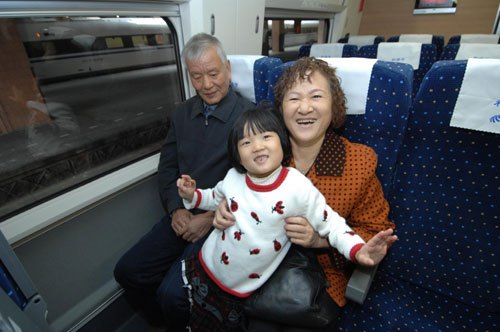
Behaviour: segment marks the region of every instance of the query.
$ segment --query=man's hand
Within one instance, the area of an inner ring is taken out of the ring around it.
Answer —
[[[397,240],[397,236],[393,234],[393,229],[388,229],[378,233],[365,244],[356,254],[356,259],[359,264],[369,266],[373,266],[379,263],[386,255],[388,246],[395,242]]]
[[[212,225],[212,221],[214,216],[214,211],[209,211],[207,212],[195,215],[192,215],[191,220],[187,226],[184,233],[182,234],[182,238],[187,241],[191,242],[195,242],[206,235],[210,230]]]
[[[188,210],[181,208],[180,208],[173,211],[172,216],[171,226],[176,234],[178,236],[179,236],[183,235],[186,229],[187,225],[191,222],[192,214]]]

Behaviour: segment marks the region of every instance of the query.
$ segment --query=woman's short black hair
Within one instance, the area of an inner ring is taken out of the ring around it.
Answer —
[[[274,132],[278,134],[283,152],[284,160],[291,152],[291,146],[284,122],[281,116],[272,103],[266,103],[261,103],[254,108],[242,113],[239,118],[235,123],[229,135],[228,144],[228,152],[229,158],[234,168],[241,173],[246,173],[246,170],[241,163],[241,159],[238,150],[238,142],[244,138],[245,130],[247,126],[254,134],[267,131]]]

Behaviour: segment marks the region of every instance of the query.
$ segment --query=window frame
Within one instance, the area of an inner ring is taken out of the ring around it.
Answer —
[[[71,216],[83,212],[103,200],[110,199],[129,187],[156,175],[160,153],[144,157],[139,160],[128,165],[118,166],[118,168],[97,176],[90,180],[76,185],[50,198],[41,201],[8,217],[0,222],[0,229],[10,244],[16,246],[38,236],[64,222]],[[162,17],[170,29],[175,53],[177,60],[177,72],[179,77],[181,101],[186,99],[186,79],[184,75],[180,53],[182,46],[179,42],[182,31],[179,5],[166,3],[153,3],[149,1],[123,1],[105,2],[83,1],[1,1],[0,6],[0,18],[60,17],[91,16],[113,16]]]

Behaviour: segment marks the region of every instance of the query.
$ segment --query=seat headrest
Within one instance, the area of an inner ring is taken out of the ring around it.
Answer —
[[[418,70],[420,63],[422,44],[413,42],[403,42],[395,43],[383,42],[378,45],[377,59],[385,61],[399,62],[404,63],[410,64],[414,70]]]
[[[500,35],[490,34],[463,34],[460,39],[460,43],[472,43],[491,44],[498,44]]]
[[[350,36],[348,39],[348,44],[356,45],[358,48],[362,46],[375,44],[375,38],[378,36],[372,35],[365,35],[363,36]]]
[[[399,42],[415,42],[425,44],[430,44],[432,43],[433,35],[431,34],[401,34],[399,38]]]
[[[455,60],[463,60],[473,58],[485,58],[500,59],[500,44],[480,44],[470,43],[468,44],[460,44]]]
[[[231,69],[231,84],[234,90],[240,93],[244,97],[248,99],[254,103],[256,102],[255,87],[254,82],[254,65],[257,60],[264,57],[261,55],[228,55],[228,60],[230,61]]]
[[[340,79],[342,89],[346,97],[347,114],[365,114],[368,91],[373,67],[377,60],[376,59],[360,58],[321,58],[325,61],[332,67],[336,68],[337,75]]]
[[[313,44],[311,47],[310,51],[309,56],[313,56],[317,58],[326,57],[338,57],[338,58],[342,57],[344,46],[347,44],[339,43],[332,43],[328,44]]]
[[[461,87],[450,122],[450,126],[494,133],[500,134],[500,79],[500,59],[469,59],[467,65]]]

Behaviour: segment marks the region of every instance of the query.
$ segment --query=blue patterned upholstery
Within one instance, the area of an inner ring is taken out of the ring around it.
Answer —
[[[377,56],[378,45],[376,44],[372,45],[368,45],[360,47],[358,51],[358,55],[359,57],[370,58],[376,58]]]
[[[345,309],[340,331],[497,331],[500,323],[500,287],[498,263],[498,255],[500,251],[500,230],[498,222],[500,218],[500,179],[499,175],[500,135],[450,127],[450,119],[461,87],[467,60],[457,61],[440,61],[434,64],[423,81],[408,120],[408,127],[399,156],[394,185],[389,200],[391,208],[390,218],[397,224],[396,229],[400,240],[394,244],[388,256],[381,264],[367,299],[362,307],[351,305]]]
[[[260,101],[268,99],[268,92],[273,68],[275,68],[279,66],[283,63],[281,59],[272,57],[263,57],[255,62],[254,69],[254,81],[256,98],[256,102],[259,103]]]
[[[358,53],[358,49],[356,45],[350,45],[348,44],[344,46],[343,51],[342,57],[346,58],[347,57],[356,57],[358,56],[357,51]]]
[[[273,90],[276,83],[283,73],[286,67],[293,65],[294,61],[291,61],[284,63],[281,65],[273,68],[271,72],[270,77],[268,89],[267,100],[274,102],[275,99],[274,90]]]
[[[351,141],[368,145],[374,149],[378,157],[377,175],[382,184],[385,196],[387,197],[392,181],[398,153],[403,139],[410,107],[413,75],[412,67],[406,64],[381,61],[377,61],[372,70],[366,106],[366,113],[362,115],[347,115],[344,136]]]
[[[460,44],[458,43],[452,43],[454,44],[449,44],[445,46],[441,55],[440,60],[454,60],[457,54],[460,47]]]
[[[444,36],[440,35],[433,35],[432,38],[432,44],[436,45],[437,55],[438,60],[443,50],[444,44]],[[400,36],[392,36],[386,41],[389,42],[399,42],[399,40]]]
[[[459,44],[460,42],[461,36],[459,35],[454,35],[456,36],[451,36],[448,42],[448,44]]]
[[[228,55],[231,64],[232,78],[231,84],[234,89],[248,99],[256,103],[258,103],[267,98],[269,81],[272,69],[282,64],[282,61],[278,58],[264,56],[246,55]]]
[[[437,50],[436,45],[432,44],[422,44],[420,61],[418,69],[414,71],[413,90],[413,96],[415,96],[426,73],[437,60]],[[372,58],[377,58],[378,45],[367,45],[369,46],[364,46],[359,49],[358,54],[359,57]]]
[[[302,45],[299,49],[299,51],[298,58],[310,56],[309,55],[312,44],[305,44],[307,45]]]

